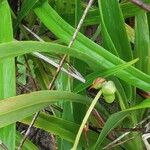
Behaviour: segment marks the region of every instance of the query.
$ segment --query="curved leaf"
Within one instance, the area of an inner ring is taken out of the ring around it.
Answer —
[[[113,55],[100,46],[90,40],[83,35],[82,34],[78,34],[78,38],[76,40],[74,44],[75,49],[76,48],[86,55],[90,55],[95,61],[95,64],[92,65],[93,69],[98,69],[100,66],[104,68],[109,69],[112,67],[121,63],[123,63],[123,60]],[[74,30],[74,28],[73,28],[67,23],[51,8],[47,2],[40,4],[35,8],[35,12],[40,19],[45,25],[48,29],[49,29],[62,40],[67,44],[68,44],[73,34]],[[147,75],[140,72],[136,69],[132,67],[130,67],[129,66],[128,71],[121,71],[121,73],[117,74],[117,78],[118,77],[123,80],[130,82],[131,84],[148,91],[150,90],[150,77]],[[140,80],[139,78],[140,76]]]
[[[109,35],[111,39],[120,58],[121,58],[124,60],[128,61],[132,59],[132,53],[131,48],[127,35],[125,28],[125,25],[122,13],[120,8],[119,3],[117,0],[100,0],[98,1],[99,5],[99,8],[100,12],[101,22],[103,22],[102,31],[103,32],[108,32],[108,35],[103,37],[104,42],[105,44]],[[108,44],[107,47],[107,49],[111,49],[109,47],[110,43],[106,43]],[[103,31],[103,27],[104,25],[106,29],[104,30]],[[116,26],[117,24],[117,28]]]
[[[60,118],[49,115],[48,115],[41,113],[35,123],[35,127],[40,128],[46,131],[59,136],[60,137],[72,143],[73,143],[78,130],[80,126],[80,125],[77,124]],[[89,143],[88,142],[89,146],[95,145],[94,144],[98,138],[98,134],[94,133],[94,132],[90,130],[87,132],[87,136]],[[87,146],[86,140],[84,135],[82,135],[80,142],[81,145],[85,147]],[[28,117],[22,121],[23,123],[30,124],[32,117]]]
[[[32,150],[30,149],[34,150],[38,150],[38,149],[32,142],[27,139],[24,144],[22,148],[22,150]],[[16,150],[17,148],[17,147],[22,139],[23,137],[18,131],[16,134]]]
[[[107,60],[93,52],[88,53],[85,51],[80,50],[82,49],[77,49],[73,48],[69,49],[67,47],[60,45],[52,43],[44,42],[38,42],[28,41],[26,42],[10,42],[2,44],[0,44],[0,52],[1,50],[0,60],[10,57],[13,57],[28,53],[37,51],[42,52],[46,52],[60,54],[65,54],[65,53],[82,60],[86,62],[86,63],[90,63],[99,68],[100,65],[104,65],[107,69],[109,69],[116,66],[114,65],[112,65],[108,58],[109,58],[109,53],[114,59],[118,59],[115,61],[119,63],[117,65],[124,63],[126,63],[125,62],[111,54],[106,51],[106,57],[108,53],[108,55]],[[128,70],[123,70],[116,74],[116,76],[124,80],[130,84],[145,90],[149,91],[150,89],[150,76],[149,76],[130,66],[129,68],[128,66]],[[96,57],[99,57],[98,61],[97,59],[96,61]],[[103,63],[101,62],[102,60],[103,62]]]
[[[21,5],[21,9],[17,17],[17,26],[21,21],[27,14],[34,6],[37,2],[39,0],[35,0],[29,1],[31,0],[27,0],[23,1],[23,4]]]
[[[110,131],[116,127],[118,124],[119,126],[119,123],[133,111],[135,110],[149,108],[150,106],[150,98],[149,98],[145,100],[139,104],[133,107],[120,112],[114,114],[110,116],[101,132],[97,141],[94,147],[94,149],[100,149],[98,148],[102,145],[101,144]]]
[[[24,94],[19,96],[8,98],[2,101],[0,101],[0,128],[15,122],[23,119],[27,117],[44,108],[50,104],[55,103],[62,100],[74,102],[82,103],[84,104],[89,103],[89,99],[83,96],[69,92],[61,91],[37,91],[39,92],[35,92],[28,94]]]
[[[79,84],[75,87],[74,92],[78,93],[90,86],[97,77],[101,77],[105,78],[109,76],[114,75],[118,73],[122,70],[125,69],[130,66],[137,62],[138,59],[136,59],[127,63],[116,66],[106,71],[101,72],[99,71],[94,72],[90,74],[85,77],[86,83],[82,84],[82,83]]]

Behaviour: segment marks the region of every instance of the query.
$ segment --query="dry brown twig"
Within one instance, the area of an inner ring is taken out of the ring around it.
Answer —
[[[0,140],[0,147],[4,150],[8,150],[7,146]]]
[[[131,131],[129,131],[123,134],[119,137],[113,141],[103,148],[104,149],[109,149],[107,148],[114,146],[112,145],[116,145],[116,143],[121,141],[121,139],[128,135]],[[142,121],[135,125],[132,129],[134,129],[139,126],[146,122],[149,118],[150,120],[150,116],[147,117],[142,120]]]
[[[69,63],[67,63],[68,67],[68,69],[66,69],[63,67],[61,67],[61,71],[62,71],[68,74],[69,75],[70,75],[80,81],[84,83],[85,83],[85,80],[79,72],[72,66],[71,67]],[[44,55],[38,52],[33,52],[32,54],[37,57],[52,65],[57,68],[59,67],[59,64],[52,60],[51,58]],[[41,42],[46,42],[36,34],[34,32],[24,25],[22,25],[28,32],[34,36],[37,40]],[[73,73],[72,71],[73,69]]]
[[[94,0],[89,0],[89,1],[86,8],[85,9],[82,16],[76,29],[72,37],[68,46],[68,48],[72,47],[72,45],[73,45],[76,38],[82,25],[87,14]],[[21,149],[31,130],[31,129],[33,126],[35,122],[39,115],[39,112],[37,112],[34,116],[31,122],[31,123],[28,128],[25,134],[18,147],[17,150],[21,150]],[[65,54],[60,62],[59,67],[58,67],[54,76],[48,87],[48,88],[50,91],[53,87],[55,80],[56,80],[59,73],[60,72],[66,58],[67,58],[67,54],[66,56]]]
[[[119,141],[119,142],[115,144],[110,146],[111,147],[103,148],[103,150],[108,150],[113,149],[113,148],[121,145],[135,138],[133,137],[130,138],[123,141]]]
[[[130,0],[131,2],[145,10],[149,12],[150,12],[150,5],[143,2],[144,1],[138,0]]]

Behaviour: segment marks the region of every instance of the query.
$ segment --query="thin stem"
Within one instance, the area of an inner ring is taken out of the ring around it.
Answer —
[[[61,67],[61,71],[62,71],[68,74],[69,75],[70,75],[80,81],[84,83],[85,83],[85,80],[82,76],[76,69],[71,66],[70,65],[71,64],[66,63],[68,64],[70,68],[70,69],[67,70],[63,67]],[[60,66],[60,65],[55,62],[55,61],[48,57],[38,52],[35,52],[32,54],[39,58],[52,65],[57,68]],[[46,42],[36,34],[34,32],[24,25],[22,26],[30,33],[38,40],[42,42]],[[70,70],[74,70],[74,72],[73,72]]]
[[[76,29],[74,33],[68,46],[69,49],[72,45],[73,45],[76,38],[80,29],[87,14],[94,0],[90,0],[82,16]],[[39,115],[39,112],[37,112],[34,116],[31,123],[26,132],[17,150],[21,150],[22,147],[24,143],[27,138],[27,137],[29,134],[31,129]],[[64,63],[67,56],[68,55],[64,55],[61,61],[60,62],[59,67],[58,67],[54,76],[51,82],[48,87],[48,88],[50,91],[53,87],[53,85],[55,81],[57,78],[58,74],[59,74],[62,67]]]
[[[150,133],[145,133],[147,134],[143,134],[142,137],[143,140],[146,148],[148,150],[150,149],[150,145],[148,141],[148,140],[150,137]]]
[[[1,141],[0,142],[0,147],[4,150],[8,150],[7,146]]]
[[[92,112],[92,113],[98,124],[100,128],[104,128],[103,127],[105,123],[104,119],[103,119],[101,115],[100,117],[100,115],[96,109],[94,108]],[[112,140],[114,140],[114,137],[112,133],[111,133],[107,136]]]
[[[119,141],[126,136],[131,132],[131,130],[123,134],[116,139],[112,142],[108,144],[108,145],[103,148],[103,149],[107,149],[109,147],[113,145]],[[149,119],[150,119],[150,116],[147,117],[133,127],[132,129],[134,129],[138,126],[141,125]]]
[[[93,101],[92,102],[87,112],[86,113],[86,114],[82,122],[77,134],[75,140],[74,144],[71,150],[76,150],[81,136],[83,130],[86,124],[86,122],[87,122],[90,115],[96,104],[102,93],[101,89],[97,94]]]
[[[72,45],[73,45],[76,38],[82,25],[87,14],[94,0],[90,0],[85,10],[84,11],[82,16],[76,29],[68,46],[68,48],[72,47]],[[49,85],[49,89],[51,89],[52,88],[55,81],[56,80],[59,73],[64,63],[66,58],[67,58],[67,55],[65,54],[60,62],[59,66],[56,71],[56,72],[50,84]]]
[[[109,150],[113,148],[121,145],[129,141],[134,139],[136,137],[132,137],[123,141],[121,141],[115,144],[110,147],[106,148],[102,148],[104,149],[108,149]]]
[[[27,137],[29,134],[31,130],[31,129],[33,126],[35,122],[38,117],[40,112],[37,112],[34,116],[32,120],[30,125],[29,126],[25,134],[18,147],[17,150],[21,150],[23,145],[25,142],[27,138]]]
[[[100,128],[104,128],[103,127],[105,123],[104,119],[103,119],[101,115],[100,117],[100,115],[95,108],[92,110],[92,113],[98,124]]]

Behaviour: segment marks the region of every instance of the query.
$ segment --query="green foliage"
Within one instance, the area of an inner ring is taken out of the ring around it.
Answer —
[[[105,126],[101,132],[101,134],[100,134],[98,139],[94,147],[96,150],[110,131],[114,128],[126,117],[128,116],[126,115],[130,115],[131,112],[139,109],[149,108],[150,107],[149,99],[146,99],[146,100],[139,104],[129,109],[127,109],[123,111],[116,113],[110,116],[110,117],[107,121]]]
[[[15,82],[15,65],[14,58],[9,59],[9,58],[2,61],[0,61],[0,100],[1,100],[8,97],[16,95],[15,94],[16,89]],[[2,17],[0,23],[0,43],[9,42],[13,40],[13,33],[11,17],[10,10],[7,0],[4,0],[0,1],[0,13]],[[0,140],[5,144],[6,144],[9,149],[15,149],[15,124],[13,124],[11,125],[0,129]]]
[[[36,127],[43,129],[47,131],[56,135],[59,135],[61,138],[66,140],[72,143],[73,143],[77,132],[79,127],[79,125],[70,121],[65,120],[60,118],[49,115],[48,115],[41,113],[35,124]],[[95,142],[98,136],[98,134],[94,133],[91,129],[88,134],[89,142],[91,147]],[[80,143],[81,145],[86,147],[86,141],[83,139],[85,138],[83,134],[80,141]],[[31,121],[32,117],[29,117],[23,120],[23,122],[27,124],[29,124]]]
[[[16,132],[15,125],[17,121],[28,124],[30,124],[33,114],[48,107],[51,115],[41,112],[34,126],[56,135],[55,141],[58,148],[68,150],[74,145],[73,149],[101,149],[109,143],[113,141],[113,139],[123,134],[114,128],[132,128],[149,115],[147,110],[150,106],[150,101],[147,95],[150,90],[150,44],[149,34],[150,28],[150,18],[148,12],[132,3],[125,0],[101,0],[95,1],[89,11],[81,29],[72,47],[67,47],[71,39],[77,25],[87,4],[85,1],[81,0],[31,0],[22,0],[19,8],[15,9],[15,5],[10,9],[7,0],[0,0],[0,12],[1,16],[0,27],[0,119],[0,140],[7,146],[9,150],[15,150],[23,137],[20,133]],[[34,57],[33,52],[39,52],[51,59],[58,58],[57,63],[65,53],[68,56],[64,63],[65,68],[69,70],[69,65],[75,67],[78,72],[85,78],[86,82],[82,83],[76,80],[61,71],[54,85],[54,90],[49,91],[48,87],[55,73],[56,69],[39,58]],[[116,149],[135,149],[139,150],[144,149],[144,145],[141,141],[141,133],[136,138],[129,140],[130,138],[135,137],[136,133],[130,133],[125,139],[126,143],[122,142],[120,146],[113,147]],[[108,87],[105,82],[97,88],[102,87],[103,97],[101,91],[96,95],[97,90],[91,91],[92,84],[95,79],[100,79],[102,78],[115,87]],[[24,144],[23,149],[39,149],[31,141],[27,140]],[[31,93],[15,96],[16,84],[17,80],[17,88],[23,88],[22,93]],[[30,32],[23,26],[24,24],[34,32],[34,34]],[[90,93],[95,97],[91,102]],[[51,42],[42,42],[43,38]],[[91,34],[89,28],[92,28],[93,32]],[[85,129],[85,125],[90,129]],[[13,20],[10,13],[12,13]],[[97,102],[100,98],[100,102]],[[32,91],[39,90],[36,92]]]
[[[30,73],[34,79],[35,78],[34,65],[32,60],[31,59],[26,62],[24,57],[20,56],[17,58],[18,65],[17,63],[18,75],[19,73],[17,80],[17,81],[23,85],[26,85],[27,83],[27,77],[30,76]],[[28,65],[26,65],[27,62]]]
[[[17,59],[18,63],[17,66],[19,75],[18,80],[18,82],[23,83],[21,84],[26,85],[26,67],[23,65],[25,65],[25,61],[23,57],[18,57]]]

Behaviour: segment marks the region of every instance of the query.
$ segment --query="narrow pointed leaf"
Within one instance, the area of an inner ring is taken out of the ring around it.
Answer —
[[[35,124],[35,126],[53,134],[57,135],[62,138],[72,143],[73,143],[78,130],[80,126],[80,125],[63,119],[49,115],[48,115],[41,113]],[[89,130],[89,132],[87,134],[88,139],[90,147],[94,145],[95,141],[97,140],[98,134],[94,133],[93,131]],[[82,135],[80,142],[81,145],[85,147],[87,146],[87,144],[84,135]],[[29,124],[31,121],[32,117],[30,117],[23,120],[23,123]]]
[[[40,42],[26,41],[28,42],[13,42],[2,44],[0,44],[0,52],[1,50],[0,60],[5,58],[12,57],[13,57],[24,54],[37,51],[40,52],[46,52],[58,54],[67,54],[71,56],[75,57],[84,61],[88,64],[92,64],[90,65],[94,68],[95,67],[99,68],[99,66],[102,66],[106,68],[104,69],[109,69],[125,62],[117,57],[108,52],[104,49],[100,47],[92,42],[89,45],[87,41],[85,44],[81,44],[80,47],[79,49],[75,48],[68,49],[67,47],[56,44],[45,42],[46,43]],[[127,70],[123,70],[116,74],[116,76],[132,85],[133,85],[147,91],[150,91],[150,76],[149,76],[138,70],[133,67],[129,66]],[[98,48],[100,53],[95,53],[94,50],[95,50]],[[84,50],[80,48],[85,47],[85,45],[88,47]],[[89,41],[89,40],[84,37],[84,39]],[[99,72],[99,69],[94,70]],[[89,53],[87,53],[87,49],[89,50]],[[90,48],[92,49],[88,48],[89,47],[92,47]],[[93,47],[90,46],[93,45]],[[93,49],[93,51],[90,50]]]
[[[150,74],[149,64],[150,54],[150,44],[149,33],[149,29],[148,25],[147,16],[145,12],[141,12],[140,14],[136,16],[135,21],[135,57],[137,56],[139,57],[139,61],[136,66],[138,67],[136,68],[138,68],[144,72],[148,74]]]
[[[0,100],[1,100],[8,97],[16,95],[15,94],[15,88],[16,90],[15,83],[15,65],[14,58],[10,58],[12,59],[6,59],[0,62]],[[10,9],[7,0],[1,0],[0,3],[0,15],[2,16],[0,22],[0,43],[12,41],[13,39],[13,34],[11,18]],[[0,130],[0,138],[1,140],[9,149],[14,150],[15,148],[15,124],[14,124],[1,129]],[[1,54],[1,50],[0,52]]]
[[[0,128],[15,122],[18,121],[19,121],[31,115],[40,110],[53,103],[55,103],[63,100],[64,101],[76,102],[85,104],[90,102],[89,99],[83,96],[69,92],[61,91],[38,91],[40,92],[35,92],[28,94],[24,94],[19,96],[8,98],[2,101],[0,101]]]
[[[92,67],[95,69],[100,70],[98,69],[100,66],[107,69],[111,69],[109,68],[112,67],[124,61],[122,60],[108,52],[105,49],[98,45],[93,42],[81,34],[78,34],[78,38],[76,40],[74,44],[74,47],[79,50],[80,49],[82,53],[86,54],[84,55],[89,55],[94,58],[95,62]],[[48,29],[49,29],[63,41],[67,44],[68,44],[73,34],[74,30],[71,26],[67,23],[51,8],[47,2],[40,4],[35,8],[35,12],[40,19],[45,25]],[[143,87],[146,91],[150,89],[149,84],[150,83],[149,76],[143,74],[136,69],[132,67],[129,67],[128,71],[123,71],[116,76],[125,81],[127,80],[130,81],[131,84],[140,84],[137,86],[141,86],[142,89]],[[142,79],[140,80],[139,81],[139,76]],[[95,65],[97,63],[100,65]],[[127,78],[129,79],[124,79]],[[147,88],[146,86],[147,83]]]
[[[150,106],[150,98],[149,98],[145,100],[139,104],[133,107],[120,112],[114,114],[110,116],[101,132],[97,141],[94,147],[96,149],[98,149],[103,141],[111,130],[114,129],[118,124],[119,126],[119,123],[133,111],[140,109],[142,109],[149,108]]]

